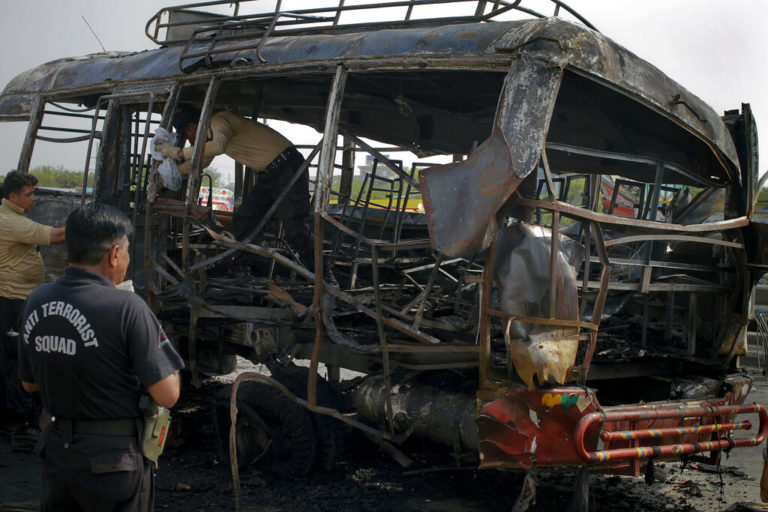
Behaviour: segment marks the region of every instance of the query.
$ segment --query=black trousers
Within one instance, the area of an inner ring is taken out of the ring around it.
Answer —
[[[257,182],[244,198],[240,206],[233,214],[233,229],[235,237],[239,240],[244,239],[265,215],[297,170],[304,162],[303,156],[293,146],[285,151],[287,158],[274,165],[270,164],[266,170],[257,173]],[[310,214],[309,189],[309,176],[307,170],[301,175],[277,209],[275,215],[283,222],[285,239],[294,251],[298,254],[301,261],[309,270],[314,271],[314,246],[312,234],[307,224],[307,219]],[[236,263],[248,264],[254,261],[253,255],[245,253],[237,258]],[[258,244],[263,238],[263,233],[258,233],[251,242]]]
[[[136,437],[76,434],[49,426],[44,433],[44,444],[42,449],[43,471],[41,510],[47,512],[84,511],[88,512],[113,511],[119,512],[150,511],[154,510],[154,484],[152,466],[143,456]]]
[[[32,395],[23,390],[18,373],[18,337],[6,334],[11,330],[19,332],[20,328],[19,324],[23,303],[23,299],[10,299],[0,296],[0,378],[0,408],[6,407],[33,417],[38,411],[38,401],[34,399]]]

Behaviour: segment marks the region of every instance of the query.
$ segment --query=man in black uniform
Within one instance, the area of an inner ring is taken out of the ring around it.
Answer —
[[[70,264],[59,281],[40,286],[29,296],[23,310],[19,342],[19,361],[22,384],[27,391],[39,391],[44,407],[53,416],[43,435],[43,479],[41,510],[111,510],[128,511],[153,509],[153,477],[151,463],[142,455],[139,440],[142,412],[138,409],[141,395],[147,393],[161,406],[172,407],[179,397],[179,371],[183,363],[147,304],[137,294],[114,287],[124,279],[130,259],[128,249],[132,227],[128,218],[112,207],[96,204],[74,210],[66,220],[66,239]]]

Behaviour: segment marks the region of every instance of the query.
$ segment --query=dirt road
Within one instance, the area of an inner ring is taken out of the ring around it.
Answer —
[[[348,432],[345,454],[331,471],[314,473],[302,479],[287,480],[245,469],[241,475],[245,506],[254,510],[302,512],[350,510],[393,511],[510,512],[522,484],[522,475],[455,467],[453,459],[423,443],[408,443],[402,449],[416,462],[408,471],[402,468],[365,437],[355,432]],[[657,482],[650,486],[641,478],[590,476],[590,511],[720,511],[740,502],[759,502],[759,478],[762,467],[760,449],[735,450],[721,465],[722,474],[715,473],[718,468],[667,463],[658,465],[655,474]],[[163,455],[157,477],[157,509],[164,510],[205,511],[234,510],[233,488],[228,465],[223,458],[215,436],[210,404],[220,382],[205,386],[195,393],[188,393],[176,410],[177,431],[174,446]],[[29,454],[23,436],[11,435],[12,424],[6,421],[0,425],[0,512],[37,510],[39,501],[40,461]],[[538,477],[536,502],[529,510],[542,511],[565,510],[574,488],[574,476],[542,473]],[[768,381],[754,370],[755,386],[748,400],[768,405]]]

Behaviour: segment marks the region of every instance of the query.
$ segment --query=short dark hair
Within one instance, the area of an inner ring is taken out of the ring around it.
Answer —
[[[128,217],[118,210],[110,206],[99,203],[93,203],[78,208],[70,213],[67,218],[65,232],[68,255],[70,263],[89,265],[98,265],[115,244],[132,235],[133,227]]]
[[[25,172],[21,172],[16,170],[13,170],[7,173],[3,182],[2,190],[5,198],[9,198],[11,193],[20,193],[24,186],[36,186],[38,182],[37,178],[31,174]]]
[[[188,124],[192,123],[194,124],[198,123],[202,112],[198,109],[189,105],[181,105],[175,112],[171,123],[176,133],[183,134]]]

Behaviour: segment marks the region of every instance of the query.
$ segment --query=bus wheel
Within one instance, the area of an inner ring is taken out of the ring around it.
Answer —
[[[244,382],[239,387],[237,405],[238,409],[236,435],[237,447],[238,467],[242,469],[250,465],[268,473],[283,476],[305,476],[312,468],[315,455],[316,443],[312,420],[307,411],[287,398],[277,389],[267,384],[258,382]],[[227,386],[217,393],[215,405],[215,416],[217,428],[227,459],[229,452],[229,432],[230,428],[229,403],[232,386]]]
[[[316,463],[319,468],[328,471],[332,468],[335,462],[343,452],[345,432],[343,423],[327,415],[311,413],[317,440],[317,448]],[[299,397],[306,399],[307,393],[307,381],[309,374],[308,368],[294,365],[290,365],[286,367],[271,368],[274,377],[282,383],[293,393]],[[337,391],[324,378],[317,378],[317,404],[320,406],[339,410],[341,401]]]

